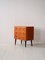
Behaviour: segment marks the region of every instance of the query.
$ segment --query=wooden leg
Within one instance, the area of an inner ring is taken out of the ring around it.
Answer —
[[[22,41],[21,39],[21,43],[22,45]]]
[[[16,38],[15,40],[15,46],[16,44]]]
[[[31,46],[33,46],[32,41],[31,39]]]
[[[25,42],[25,48],[26,46],[26,40]]]

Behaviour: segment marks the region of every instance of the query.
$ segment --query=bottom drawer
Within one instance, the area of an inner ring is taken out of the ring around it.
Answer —
[[[26,37],[20,37],[21,40],[26,40]]]

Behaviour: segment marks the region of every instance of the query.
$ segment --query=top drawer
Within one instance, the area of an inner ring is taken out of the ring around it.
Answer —
[[[15,27],[15,31],[25,32],[26,31],[26,27]]]
[[[25,32],[26,31],[26,27],[22,27],[21,26],[20,31]]]
[[[20,28],[19,27],[15,27],[15,31],[20,31]]]

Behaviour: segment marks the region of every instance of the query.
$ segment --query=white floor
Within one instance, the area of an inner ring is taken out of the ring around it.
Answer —
[[[0,60],[45,60],[45,45],[43,44],[35,44],[32,46],[28,44],[27,45],[26,49],[25,47],[22,43],[22,45],[17,43],[16,47],[14,44],[10,45],[6,44],[8,45],[4,44],[6,45],[1,44],[3,45],[0,44]]]

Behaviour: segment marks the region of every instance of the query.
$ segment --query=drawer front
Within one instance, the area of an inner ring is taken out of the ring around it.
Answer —
[[[26,27],[15,27],[15,31],[17,31],[26,32]]]
[[[20,36],[24,37],[22,36],[26,37],[26,33],[20,33]]]
[[[16,26],[15,29],[15,31],[18,31],[19,30]]]
[[[26,29],[27,28],[23,27],[19,29],[21,29],[21,31],[26,31]]]
[[[26,40],[26,37],[23,36],[23,38],[21,35],[20,39],[22,40]]]

